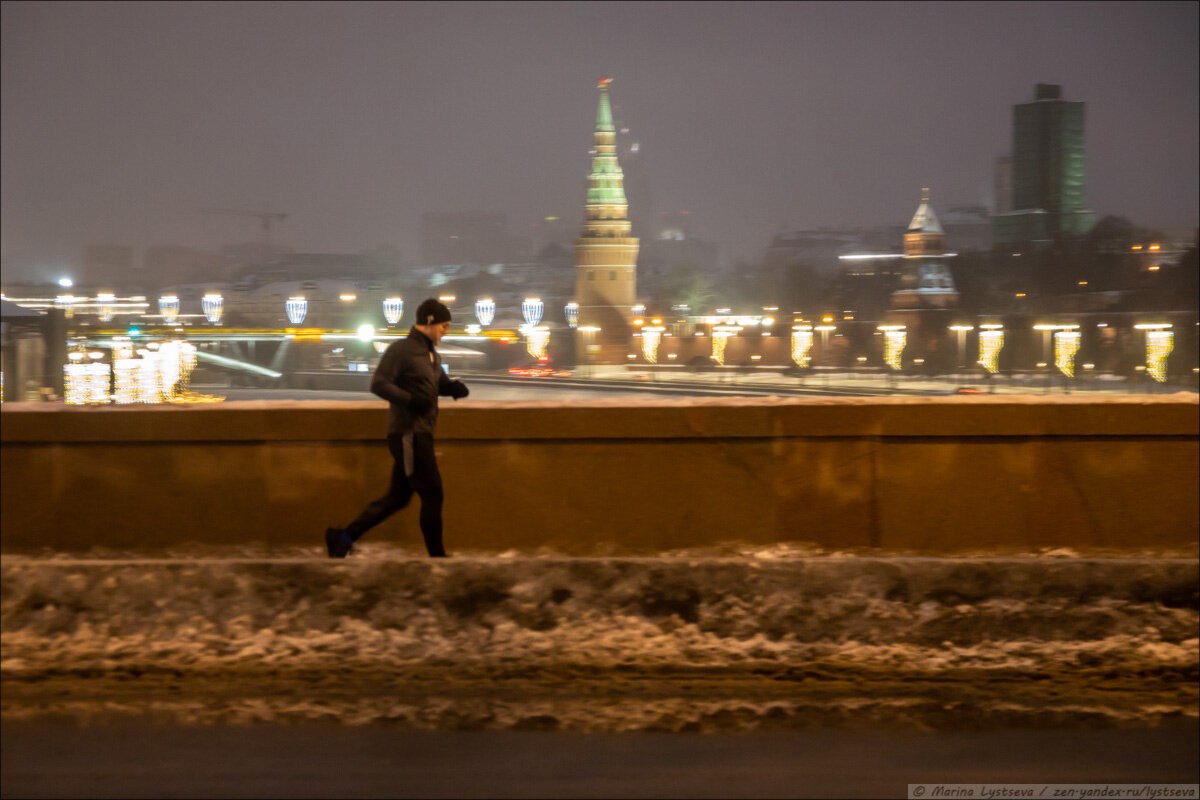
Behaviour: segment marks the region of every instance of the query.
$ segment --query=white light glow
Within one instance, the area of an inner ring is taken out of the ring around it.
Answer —
[[[159,298],[158,302],[159,312],[162,316],[166,324],[173,324],[179,312],[179,298],[174,295],[164,295]]]
[[[1074,377],[1074,360],[1080,346],[1080,335],[1077,331],[1063,330],[1054,331],[1054,355],[1055,365],[1065,376]]]
[[[1173,332],[1168,325],[1166,328],[1146,329],[1146,370],[1157,383],[1165,382],[1167,378],[1166,360],[1173,349]]]
[[[401,297],[389,297],[383,300],[384,317],[388,325],[394,325],[398,323],[403,313],[404,304]]]
[[[223,297],[218,293],[207,293],[202,298],[202,308],[205,316],[208,322],[215,324],[219,322],[222,316],[223,310]]]
[[[494,320],[496,309],[496,305],[493,299],[489,298],[481,298],[476,301],[475,306],[475,313],[480,325],[484,327],[491,325]]]
[[[301,296],[290,297],[286,302],[285,306],[287,317],[290,323],[294,325],[302,323],[306,317],[307,311],[307,299]]]
[[[1004,344],[1004,331],[997,327],[983,325],[979,335],[979,354],[978,363],[991,374],[998,372],[998,360]]]
[[[526,298],[522,303],[522,313],[526,323],[529,327],[534,328],[540,323],[544,309],[544,302],[539,298],[534,297]]]

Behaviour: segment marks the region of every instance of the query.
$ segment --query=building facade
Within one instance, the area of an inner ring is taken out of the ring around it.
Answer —
[[[1085,207],[1085,103],[1062,100],[1061,86],[1053,84],[1036,84],[1034,101],[1013,106],[1010,201],[1006,204],[1002,197],[997,203],[997,212],[993,219],[993,243],[999,247],[1034,242],[1049,242],[1061,234],[1085,234],[1094,222],[1094,213]]]

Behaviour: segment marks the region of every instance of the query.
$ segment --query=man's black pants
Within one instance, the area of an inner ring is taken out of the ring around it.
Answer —
[[[434,450],[434,440],[432,434],[418,432],[410,434],[389,434],[386,440],[394,461],[389,489],[385,495],[370,503],[346,529],[351,540],[357,540],[369,530],[409,504],[415,491],[421,500],[419,522],[429,556],[445,556],[442,539],[442,520],[443,488]]]

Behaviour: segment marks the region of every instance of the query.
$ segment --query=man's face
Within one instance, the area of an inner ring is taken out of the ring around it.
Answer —
[[[439,344],[441,340],[446,334],[450,327],[450,321],[445,322],[430,326],[430,338],[435,346]]]

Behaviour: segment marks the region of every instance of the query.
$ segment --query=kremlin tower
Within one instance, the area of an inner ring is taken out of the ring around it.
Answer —
[[[599,341],[628,341],[632,331],[633,306],[636,302],[636,268],[639,240],[632,236],[622,172],[616,153],[616,133],[609,97],[610,78],[601,78],[598,85],[600,94],[596,122],[591,172],[588,177],[586,204],[582,230],[575,244],[576,281],[575,300],[579,306],[579,325],[600,327]]]
[[[901,276],[900,289],[892,294],[892,308],[947,308],[955,306],[958,296],[945,260],[952,255],[945,252],[945,235],[940,223],[929,202],[929,189],[925,188],[922,200],[904,235],[904,266]]]

